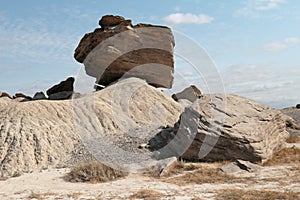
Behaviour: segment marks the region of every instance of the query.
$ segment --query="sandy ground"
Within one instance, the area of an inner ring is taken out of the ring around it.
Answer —
[[[132,194],[143,189],[156,191],[161,193],[165,196],[160,199],[191,199],[195,198],[202,199],[214,199],[217,191],[224,189],[253,189],[257,190],[286,191],[300,192],[300,174],[299,170],[295,170],[292,166],[286,165],[280,166],[265,167],[254,172],[240,172],[234,176],[246,178],[244,182],[240,182],[229,184],[190,184],[182,186],[165,182],[166,179],[158,179],[137,174],[132,174],[125,178],[111,182],[94,184],[88,183],[73,183],[67,182],[62,178],[69,170],[68,168],[56,169],[49,169],[42,171],[22,175],[22,176],[0,181],[0,199],[80,199],[84,200],[89,199],[129,199]],[[184,172],[188,174],[193,172]]]

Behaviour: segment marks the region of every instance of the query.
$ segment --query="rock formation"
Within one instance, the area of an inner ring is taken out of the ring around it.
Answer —
[[[194,103],[193,107],[187,107],[181,115],[180,120],[173,129],[163,131],[149,142],[150,149],[160,151],[160,156],[167,156],[174,155],[182,157],[183,159],[195,161],[199,160],[208,161],[233,160],[240,159],[253,162],[262,161],[270,158],[274,152],[279,151],[284,145],[286,140],[289,135],[285,127],[285,116],[279,111],[262,104],[234,95],[227,95],[227,97],[220,95],[204,95]]]
[[[50,100],[61,100],[70,99],[73,93],[74,89],[73,85],[75,80],[73,77],[70,77],[63,81],[47,90],[47,92],[46,92]]]
[[[172,95],[172,98],[177,101],[181,99],[186,99],[190,101],[190,102],[194,102],[195,101],[202,96],[201,91],[194,85],[192,85],[186,88],[182,91],[178,93]]]
[[[12,95],[7,94],[9,93],[3,92],[0,91],[0,98],[5,97],[9,98],[10,99],[14,99],[10,96]]]
[[[149,85],[144,81],[134,78],[130,78],[108,87],[89,96],[82,97],[75,100],[55,101],[31,101],[24,103],[9,100],[6,98],[0,98],[0,176],[8,176],[16,173],[29,172],[35,169],[47,168],[49,166],[55,166],[70,160],[76,160],[78,149],[82,148],[81,137],[80,131],[86,131],[90,134],[104,134],[106,139],[103,143],[108,144],[106,152],[113,156],[115,152],[110,147],[108,142],[119,144],[122,142],[126,144],[126,148],[138,149],[138,143],[133,140],[147,138],[147,132],[140,132],[141,136],[127,137],[123,136],[128,130],[127,135],[140,128],[148,131],[150,126],[160,127],[174,124],[179,118],[181,110],[180,105],[167,95],[159,90]],[[101,132],[96,132],[90,131],[98,125]]]
[[[47,98],[43,92],[39,92],[35,93],[35,94],[32,99],[33,100],[46,100]]]
[[[28,96],[22,93],[17,93],[12,97],[15,98],[27,98]]]
[[[132,25],[131,21],[119,16],[106,15],[99,22],[101,28],[97,28],[94,32],[86,34],[81,40],[75,51],[74,57],[79,63],[84,63],[87,74],[96,78],[96,83],[100,85],[106,86],[116,81],[122,77],[137,77],[145,80],[150,84],[156,87],[172,88],[174,70],[173,49],[175,44],[172,32],[170,28],[162,26],[157,26],[145,24]]]

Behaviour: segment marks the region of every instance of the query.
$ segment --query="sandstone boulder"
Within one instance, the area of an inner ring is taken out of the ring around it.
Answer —
[[[262,104],[256,102],[236,95],[228,95],[225,97],[221,95],[204,95],[194,103],[193,107],[187,107],[181,115],[180,120],[173,129],[162,131],[154,138],[149,143],[150,149],[160,151],[160,157],[167,157],[173,155],[192,161],[209,161],[232,160],[240,159],[253,162],[262,161],[270,158],[274,152],[278,151],[285,146],[285,142],[289,135],[286,130],[285,121],[286,117],[279,111]]]
[[[86,34],[81,40],[75,51],[74,57],[79,62],[84,64],[87,74],[96,78],[96,84],[106,86],[114,82],[123,77],[137,77],[145,80],[150,84],[157,87],[171,88],[174,77],[174,62],[173,58],[174,40],[172,32],[170,28],[162,26],[158,26],[143,24],[139,24],[135,26],[131,25],[131,20],[126,20],[121,16],[103,16],[99,23],[103,28],[94,30],[94,32]]]
[[[186,99],[190,101],[191,102],[193,102],[200,98],[202,96],[201,91],[194,85],[192,85],[186,88],[182,91],[178,93],[172,95],[172,98],[177,101],[181,99]]]
[[[71,98],[72,94],[73,94],[74,88],[73,83],[74,85],[75,79],[72,77],[70,77],[63,81],[47,90],[47,92],[46,92],[49,97],[50,100],[62,100]]]

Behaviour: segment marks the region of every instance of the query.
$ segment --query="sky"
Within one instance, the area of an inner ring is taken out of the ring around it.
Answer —
[[[74,51],[83,35],[99,27],[98,22],[101,16],[108,14],[119,15],[132,20],[133,24],[142,23],[147,23],[170,26],[174,32],[176,45],[175,52],[175,81],[173,91],[182,90],[182,80],[189,84],[196,84],[205,93],[221,92],[212,83],[221,81],[225,93],[234,93],[269,105],[276,108],[290,107],[300,102],[300,11],[300,1],[296,0],[184,0],[147,1],[135,0],[118,1],[114,0],[107,1],[101,0],[45,0],[41,1],[35,0],[12,0],[8,1],[0,0],[1,4],[0,11],[0,91],[5,91],[11,94],[21,92],[31,95],[39,91],[44,91],[70,76],[77,76],[83,65],[75,61],[73,57]],[[207,75],[204,66],[201,72],[201,76],[197,76],[191,64],[180,54],[180,45],[185,44],[179,40],[181,35],[193,42],[207,54],[207,58],[211,59],[217,78]]]

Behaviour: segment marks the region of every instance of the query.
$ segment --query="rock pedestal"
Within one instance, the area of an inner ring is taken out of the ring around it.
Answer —
[[[102,28],[96,28],[94,32],[86,34],[81,40],[75,51],[74,57],[79,63],[84,63],[86,72],[89,75],[96,78],[96,83],[100,85],[107,86],[121,78],[134,77],[140,78],[145,80],[150,84],[157,87],[171,88],[174,77],[174,63],[173,56],[174,40],[172,32],[170,28],[163,26],[157,26],[146,24],[140,24],[133,26],[131,21],[119,16],[106,15],[102,17],[99,23]]]

